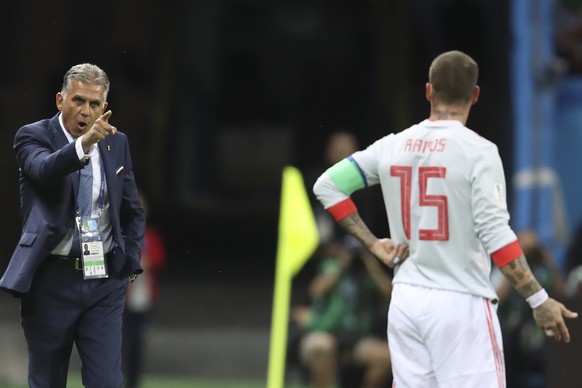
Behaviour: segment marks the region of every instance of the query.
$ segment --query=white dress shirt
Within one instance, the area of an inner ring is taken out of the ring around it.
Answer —
[[[91,146],[88,154],[84,153],[81,143],[81,136],[75,140],[65,128],[63,123],[61,114],[59,117],[59,122],[62,130],[69,142],[76,142],[75,146],[79,160],[84,160],[89,159],[92,164],[93,176],[92,201],[92,217],[99,217],[99,230],[103,239],[104,247],[104,252],[108,252],[113,249],[112,228],[109,213],[109,205],[107,191],[107,183],[104,184],[103,203],[103,209],[99,209],[98,203],[101,186],[101,179],[105,179],[102,175],[101,160],[101,156],[98,148],[95,144]],[[73,232],[77,233],[76,228],[71,228],[60,243],[51,253],[57,255],[67,256],[70,252],[73,239]]]

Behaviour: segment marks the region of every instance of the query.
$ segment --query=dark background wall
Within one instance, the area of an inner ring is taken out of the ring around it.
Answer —
[[[330,133],[341,128],[355,132],[362,147],[389,132],[399,131],[427,117],[428,107],[423,94],[430,60],[441,51],[461,48],[480,62],[482,97],[469,120],[469,126],[498,145],[511,176],[511,123],[508,84],[508,53],[511,42],[508,32],[508,7],[504,1],[301,0],[270,2],[255,0],[198,0],[104,1],[89,3],[66,0],[51,2],[26,0],[4,4],[0,26],[2,55],[0,63],[0,202],[2,206],[0,252],[0,273],[6,265],[20,232],[17,165],[12,151],[13,136],[21,125],[56,114],[54,99],[67,69],[78,62],[93,62],[107,71],[112,81],[109,103],[114,115],[110,121],[129,136],[138,183],[151,200],[151,220],[161,227],[169,248],[169,262],[165,276],[178,278],[272,280],[276,247],[281,167],[291,163],[308,172],[320,165],[324,141]]]

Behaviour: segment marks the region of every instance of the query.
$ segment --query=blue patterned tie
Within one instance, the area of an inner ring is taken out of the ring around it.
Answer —
[[[93,184],[92,165],[91,161],[80,171],[79,186],[78,192],[77,203],[79,208],[80,216],[91,216],[92,204],[92,188]],[[82,254],[78,231],[76,227],[73,236],[73,240],[70,255],[73,257],[80,258]]]

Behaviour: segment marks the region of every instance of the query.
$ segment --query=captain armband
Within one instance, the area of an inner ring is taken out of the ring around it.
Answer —
[[[367,186],[367,181],[365,175],[356,162],[351,156],[337,163],[326,171],[327,174],[338,189],[346,195],[350,195],[354,192]]]

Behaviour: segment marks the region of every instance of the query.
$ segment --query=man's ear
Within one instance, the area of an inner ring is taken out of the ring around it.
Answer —
[[[471,105],[473,105],[478,101],[480,94],[480,88],[477,84],[474,89],[471,101]]]
[[[60,91],[56,95],[56,106],[60,112],[61,111],[62,111],[63,104],[64,98]]]
[[[433,97],[433,91],[432,86],[428,81],[425,86],[425,94],[426,98],[428,101],[432,101]]]

